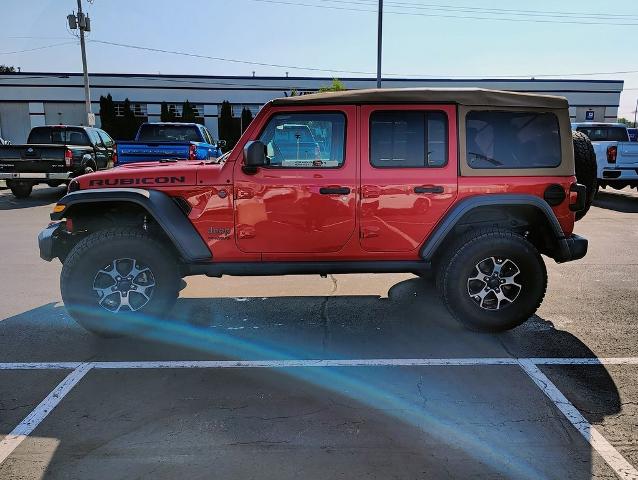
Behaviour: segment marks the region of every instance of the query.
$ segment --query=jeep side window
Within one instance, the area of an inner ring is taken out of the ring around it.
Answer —
[[[443,167],[447,162],[448,141],[447,136],[447,117],[445,113],[436,111],[383,111],[373,112],[370,118],[370,162],[373,167],[411,168],[418,167]]]
[[[340,113],[329,113],[317,112],[315,113],[285,113],[275,114],[269,121],[258,139],[266,146],[267,155],[270,161],[270,167],[296,168],[333,168],[340,167],[344,161],[345,137],[345,116]]]
[[[468,166],[475,169],[512,169],[535,168],[551,168],[559,166],[561,162],[561,145],[558,120],[553,113],[545,113],[502,111],[470,111],[466,117],[466,153]]]

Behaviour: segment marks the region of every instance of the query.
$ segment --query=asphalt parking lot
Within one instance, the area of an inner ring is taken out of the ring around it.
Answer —
[[[38,258],[36,239],[62,189],[39,188],[29,200],[16,201],[7,190],[0,191],[1,248],[0,277],[0,438],[0,479],[232,478],[245,479],[322,478],[412,479],[417,478],[638,478],[638,353],[636,325],[638,321],[638,194],[634,191],[602,192],[587,217],[577,224],[577,232],[590,240],[590,254],[580,261],[559,265],[548,259],[549,289],[539,313],[520,328],[498,335],[470,333],[456,324],[436,297],[431,282],[408,275],[352,275],[214,279],[191,277],[173,313],[174,322],[160,324],[146,338],[105,340],[87,334],[66,315],[58,290],[59,262],[45,263]]]

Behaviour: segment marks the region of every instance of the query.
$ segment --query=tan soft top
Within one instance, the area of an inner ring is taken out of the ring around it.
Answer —
[[[564,97],[474,88],[403,88],[399,89],[363,89],[311,94],[274,99],[271,104],[277,106],[327,105],[346,104],[389,104],[398,103],[402,104],[417,103],[449,103],[472,106],[507,107],[531,107],[555,109],[568,108],[568,102]]]

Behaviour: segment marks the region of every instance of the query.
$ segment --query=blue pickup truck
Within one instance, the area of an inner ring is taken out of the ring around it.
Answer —
[[[165,159],[205,160],[222,156],[221,146],[224,145],[220,142],[214,142],[208,130],[202,125],[194,123],[160,122],[142,124],[137,133],[135,140],[127,142],[123,141],[117,142],[117,165],[140,162],[157,161]]]

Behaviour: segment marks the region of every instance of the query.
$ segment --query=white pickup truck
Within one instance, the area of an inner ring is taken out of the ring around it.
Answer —
[[[599,187],[604,188],[608,186],[618,190],[628,186],[638,189],[638,142],[630,142],[626,126],[620,123],[604,123],[584,122],[572,124],[572,129],[583,133],[588,136],[593,145],[596,156],[598,181]]]

